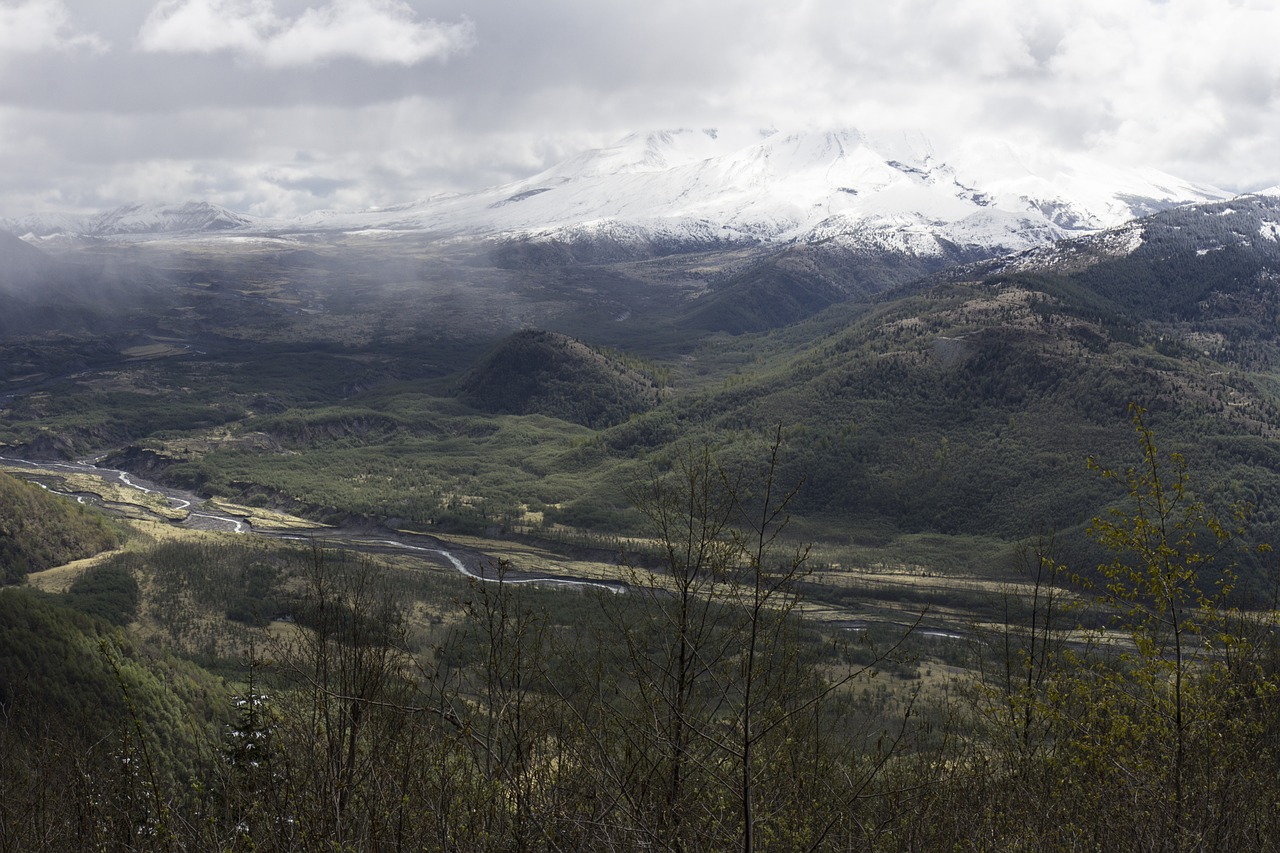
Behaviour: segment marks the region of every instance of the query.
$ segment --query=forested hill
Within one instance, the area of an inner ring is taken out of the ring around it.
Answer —
[[[38,571],[99,553],[117,546],[120,541],[119,534],[98,514],[85,509],[70,500],[49,493],[36,486],[0,472],[0,582],[11,583],[22,580],[29,572]]]
[[[658,450],[681,435],[723,436],[776,423],[793,425],[789,475],[806,481],[794,509],[872,545],[912,531],[1021,538],[1049,528],[1085,541],[1084,528],[1115,496],[1086,465],[1087,458],[1123,459],[1130,403],[1145,406],[1164,444],[1185,453],[1199,484],[1217,500],[1249,503],[1255,536],[1274,540],[1280,531],[1280,462],[1272,444],[1280,428],[1280,401],[1270,375],[1280,364],[1280,245],[1273,239],[1280,199],[1255,197],[1162,213],[1099,236],[963,269],[871,305],[840,304],[811,319],[764,336],[743,336],[734,346],[757,366],[719,389],[683,398],[606,432],[604,442],[621,453]]]
[[[1200,331],[1218,329],[1225,337],[1264,336],[1275,327],[1277,297],[1276,284],[1280,279],[1280,195],[1258,194],[1223,202],[1172,209],[1096,235],[952,270],[945,275],[949,280],[1000,279],[1022,275],[1046,276],[1057,285],[1048,293],[1057,303],[1078,313],[1089,311],[1118,314],[1131,321],[1181,322],[1204,324]]]
[[[593,427],[607,426],[654,407],[662,396],[653,379],[615,357],[611,357],[566,336],[551,332],[524,330],[508,337],[460,380],[458,387],[461,398],[476,408],[489,413],[514,414],[541,414]]]

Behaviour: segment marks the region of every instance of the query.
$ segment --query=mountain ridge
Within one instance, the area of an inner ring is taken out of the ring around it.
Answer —
[[[642,254],[712,246],[837,241],[858,252],[945,256],[956,246],[990,255],[1020,250],[1120,224],[1129,219],[1180,204],[1226,199],[1230,194],[1148,169],[1119,169],[1077,155],[1056,157],[998,142],[974,141],[943,158],[923,138],[876,139],[854,128],[740,132],[684,129],[631,134],[611,146],[580,153],[527,178],[470,192],[446,194],[388,208],[349,212],[322,210],[288,220],[251,217],[208,203],[132,205],[81,219],[28,217],[0,222],[9,231],[34,238],[62,235],[128,238],[148,234],[207,234],[413,233],[569,244],[608,243]]]
[[[92,238],[163,234],[204,233],[255,228],[263,221],[258,218],[236,212],[210,202],[193,200],[177,203],[131,203],[104,212],[79,216],[43,216],[35,214],[15,219],[0,220],[0,229],[33,242],[56,237],[85,237]]]
[[[979,151],[958,167],[939,160],[926,145],[886,145],[852,129],[772,133],[741,147],[736,139],[688,129],[629,136],[617,145],[580,154],[527,179],[481,191],[428,200],[393,210],[344,215],[327,212],[300,218],[299,226],[438,231],[571,242],[588,238],[733,243],[778,243],[835,239],[876,251],[943,254],[942,243],[978,246],[994,255],[1101,228],[1177,204],[1226,198],[1229,194],[1149,170],[1120,170],[1077,157],[1058,162],[1005,148]]]

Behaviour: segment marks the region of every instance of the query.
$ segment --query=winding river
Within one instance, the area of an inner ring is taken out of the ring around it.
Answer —
[[[0,456],[0,462],[17,469],[86,474],[150,495],[157,495],[167,501],[172,510],[187,511],[185,518],[176,521],[154,513],[156,518],[189,528],[224,531],[294,541],[312,542],[368,553],[398,552],[421,556],[433,564],[449,567],[477,582],[555,586],[565,588],[598,588],[614,593],[626,592],[627,585],[621,582],[588,580],[542,573],[510,570],[499,575],[496,568],[498,561],[480,552],[459,548],[428,535],[381,532],[377,538],[369,537],[366,531],[331,528],[285,533],[255,529],[247,519],[206,511],[201,498],[193,493],[160,485],[121,470],[98,466],[98,460],[64,461],[37,461]],[[73,499],[82,504],[92,502],[110,513],[123,514],[122,508],[93,494],[60,491],[34,478],[36,484],[50,492]]]

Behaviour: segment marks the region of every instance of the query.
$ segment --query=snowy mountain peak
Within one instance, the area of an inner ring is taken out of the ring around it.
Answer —
[[[676,251],[713,246],[829,241],[860,251],[975,256],[1021,250],[1113,226],[1174,205],[1226,198],[1227,194],[1150,170],[1124,170],[1084,158],[983,140],[943,150],[918,133],[878,139],[851,127],[793,130],[683,128],[630,134],[612,145],[578,154],[529,178],[474,192],[441,196],[393,208],[355,212],[321,211],[290,222],[259,222],[208,203],[128,206],[78,223],[78,233],[93,236],[237,232],[425,232],[437,235],[605,244],[637,251]]]
[[[630,134],[611,146],[587,151],[574,156],[531,178],[528,182],[552,183],[597,178],[605,176],[660,171],[690,164],[721,155],[727,150],[732,150],[732,143],[715,129],[697,130],[683,128]]]
[[[190,201],[178,204],[134,204],[121,207],[87,220],[84,233],[99,236],[220,231],[254,225],[253,219],[207,202]]]
[[[139,203],[126,205],[104,213],[80,217],[63,215],[47,216],[34,215],[15,220],[0,222],[0,227],[19,235],[33,238],[66,237],[110,237],[131,235],[218,232],[252,227],[258,223],[253,218],[205,201],[189,201],[175,204]]]
[[[593,241],[677,250],[681,246],[831,241],[866,251],[919,254],[992,254],[1026,248],[1106,228],[1172,205],[1224,198],[1226,194],[1152,171],[1121,170],[1077,156],[1057,156],[1000,143],[976,143],[944,153],[919,133],[878,139],[856,129],[841,127],[782,131],[678,129],[631,134],[611,146],[582,153],[525,180],[469,194],[428,200],[393,211],[312,215],[298,224],[307,229],[401,230],[579,243]]]

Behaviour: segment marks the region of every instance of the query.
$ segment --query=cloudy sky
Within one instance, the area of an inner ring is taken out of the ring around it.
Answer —
[[[1272,0],[321,0],[0,0],[0,217],[43,211],[88,212],[136,201],[207,199],[247,213],[288,216],[316,209],[385,206],[444,191],[473,189],[530,174],[577,151],[610,143],[629,131],[679,127],[856,127],[877,132],[917,129],[939,143],[981,135],[1096,155],[1116,163],[1151,165],[1187,178],[1242,192],[1280,183],[1280,2]]]

